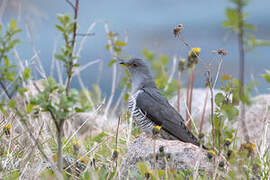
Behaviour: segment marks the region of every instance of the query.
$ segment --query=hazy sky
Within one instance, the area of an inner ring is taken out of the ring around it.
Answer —
[[[228,56],[226,56],[222,73],[238,76],[238,57],[236,36],[222,27],[222,23],[225,18],[225,8],[232,5],[226,0],[150,0],[116,0],[112,1],[108,0],[101,0],[95,1],[85,0],[81,0],[79,12],[79,33],[85,33],[91,23],[98,22],[93,31],[96,35],[88,38],[81,55],[80,63],[84,64],[92,60],[99,58],[104,59],[104,69],[101,83],[101,87],[108,90],[111,85],[106,82],[111,76],[111,70],[106,65],[110,60],[109,52],[105,51],[106,39],[103,22],[107,21],[111,30],[119,32],[122,36],[127,31],[129,39],[127,48],[124,50],[124,54],[136,57],[142,57],[142,49],[147,48],[151,51],[158,53],[166,54],[170,56],[176,55],[180,57],[186,57],[188,50],[182,43],[175,39],[172,33],[173,27],[180,23],[184,25],[183,37],[193,46],[201,47],[202,51],[201,56],[204,61],[208,62],[217,63],[217,60],[213,62],[211,51],[214,49],[223,48],[228,51]],[[29,25],[34,45],[40,56],[43,63],[47,70],[50,65],[53,50],[54,42],[60,38],[59,33],[55,31],[56,17],[56,13],[71,13],[71,9],[64,0],[0,0],[0,4],[7,2],[5,11],[1,10],[0,15],[3,14],[3,23],[7,23],[10,18],[14,18],[18,20],[22,29]],[[270,0],[253,0],[245,10],[249,15],[248,21],[258,27],[257,37],[270,40]],[[246,63],[247,73],[247,78],[249,81],[252,73],[255,79],[261,81],[259,88],[259,92],[266,92],[267,85],[260,77],[266,68],[270,69],[269,47],[258,48],[253,52],[248,54]],[[30,59],[33,55],[29,41],[24,31],[20,36],[24,42],[19,48],[22,59]],[[96,81],[97,66],[93,66],[82,74],[88,86]],[[203,77],[196,80],[196,86],[199,87],[203,85],[204,79],[203,74],[205,70],[201,63],[201,68],[197,71],[198,77]],[[58,41],[58,47],[62,45],[62,41]],[[78,85],[75,79],[73,85]]]

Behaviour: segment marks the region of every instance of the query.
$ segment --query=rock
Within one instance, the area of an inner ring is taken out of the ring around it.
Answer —
[[[270,109],[269,111],[270,103],[270,95],[268,94],[263,94],[252,98],[252,105],[246,107],[246,124],[248,131],[249,136],[252,143],[260,144],[262,141],[266,141],[265,142],[268,147],[270,144],[270,129],[269,125],[270,121]],[[242,136],[243,132],[242,128],[239,135],[240,136]]]
[[[172,140],[156,139],[156,146],[155,146],[157,161],[157,169],[165,169],[166,165],[164,157],[167,157],[168,161],[168,167],[173,168],[177,170],[194,170],[195,166],[199,165],[199,172],[207,172],[208,175],[215,173],[215,168],[212,162],[208,159],[206,151],[194,145],[189,143],[185,143],[177,140]],[[139,138],[135,139],[133,143],[130,144],[128,151],[124,158],[120,167],[120,173],[121,179],[126,179],[127,177],[132,178],[130,171],[138,172],[137,163],[140,162],[146,162],[149,169],[154,169],[153,147],[154,141],[151,137],[149,137],[143,133]],[[227,171],[228,167],[227,163],[224,159],[220,158],[224,163],[224,171]],[[164,155],[162,158],[160,151],[160,147],[164,147]]]

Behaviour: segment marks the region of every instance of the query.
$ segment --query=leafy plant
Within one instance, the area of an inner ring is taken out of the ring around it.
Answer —
[[[165,55],[162,55],[162,54],[158,57],[153,53],[149,52],[147,49],[143,49],[143,55],[145,58],[150,64],[154,72],[154,78],[156,85],[157,83],[157,88],[161,89],[162,90],[162,94],[168,97],[172,97],[174,95],[177,88],[177,82],[174,78],[170,83],[169,80],[169,57]]]

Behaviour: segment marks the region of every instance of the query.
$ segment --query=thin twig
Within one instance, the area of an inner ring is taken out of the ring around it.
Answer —
[[[193,89],[194,85],[195,73],[195,64],[192,68],[192,72],[191,79],[190,89],[189,94],[190,92],[189,97],[189,103],[188,105],[189,113],[192,114],[192,101]],[[192,129],[192,125],[190,121],[189,122],[187,126],[190,131]]]
[[[76,0],[75,5],[74,7],[73,5],[74,14],[74,18],[73,18],[75,22],[74,25],[73,30],[73,34],[71,42],[72,51],[69,55],[69,59],[70,59],[67,70],[67,82],[65,90],[66,91],[66,95],[68,95],[70,87],[70,85],[73,73],[72,71],[73,71],[74,60],[72,60],[72,58],[74,51],[75,44],[76,40],[77,30],[77,24],[78,14],[79,4],[79,0]],[[69,3],[71,1],[65,0]]]
[[[178,71],[177,80],[177,110],[180,114],[180,97],[181,93],[180,95],[181,87],[181,73],[182,72]]]
[[[211,101],[211,116],[212,132],[212,148],[214,151],[215,145],[215,134],[214,119],[214,100],[213,87],[211,77],[211,72],[209,69],[208,74],[208,78],[210,91]]]
[[[242,8],[243,7],[242,2],[241,0],[237,7],[238,17],[239,17],[238,26],[238,36],[239,54],[239,58],[240,62],[239,71],[240,89],[240,93],[239,95],[241,99],[244,95],[244,83],[245,65],[245,61],[244,42],[244,31],[243,27],[244,23]],[[244,137],[246,142],[249,142],[250,140],[248,131],[245,120],[245,105],[242,101],[242,103],[240,103],[240,119],[243,130]]]
[[[188,76],[187,85],[186,89],[187,88],[186,92],[187,90],[186,95],[186,102],[187,106],[186,113],[186,121],[188,122],[189,121],[189,117],[188,113],[189,109],[188,106],[189,108],[189,101],[190,89],[191,77],[190,73],[190,69],[186,70],[188,71]]]
[[[215,86],[217,82],[221,69],[222,64],[224,59],[224,55],[221,55],[221,59],[219,63],[216,75],[215,80],[213,85],[213,89],[215,89]]]
[[[66,0],[67,3],[74,9],[75,9],[75,6],[68,0]]]
[[[115,141],[116,146],[115,144],[116,148],[115,148],[117,152],[118,148],[118,139],[119,127],[121,120],[121,115],[120,113],[118,120],[116,134],[116,143]],[[118,166],[118,156],[117,154],[116,161],[116,170]]]
[[[168,79],[168,81],[164,89],[166,91],[168,89],[169,85],[172,81],[175,73],[176,71],[177,65],[176,61],[177,63],[177,59],[175,55],[173,58],[173,68],[170,75]]]
[[[199,132],[201,135],[203,128],[203,127],[205,116],[206,108],[208,100],[208,94],[209,90],[207,89],[206,88],[206,93],[204,103],[202,115],[200,123],[200,128]]]

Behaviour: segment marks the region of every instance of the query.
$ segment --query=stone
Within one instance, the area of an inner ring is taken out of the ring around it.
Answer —
[[[157,169],[163,169],[163,170],[167,167],[172,168],[176,170],[194,170],[194,167],[198,167],[199,172],[205,172],[210,175],[216,172],[213,162],[207,157],[207,151],[199,147],[189,143],[185,143],[178,140],[168,140],[156,138],[155,143],[155,149],[157,160]],[[120,167],[120,175],[121,179],[125,179],[128,177],[132,179],[132,173],[129,172],[133,171],[138,172],[137,163],[140,162],[147,162],[149,170],[154,168],[155,165],[153,156],[154,144],[154,139],[151,137],[149,137],[144,133],[136,139],[129,146],[127,154],[124,157],[122,163]],[[228,171],[228,165],[227,161],[223,158],[215,158],[220,160],[219,162],[224,161],[224,172]],[[164,148],[164,154],[159,150]],[[166,157],[167,163],[164,158]]]

